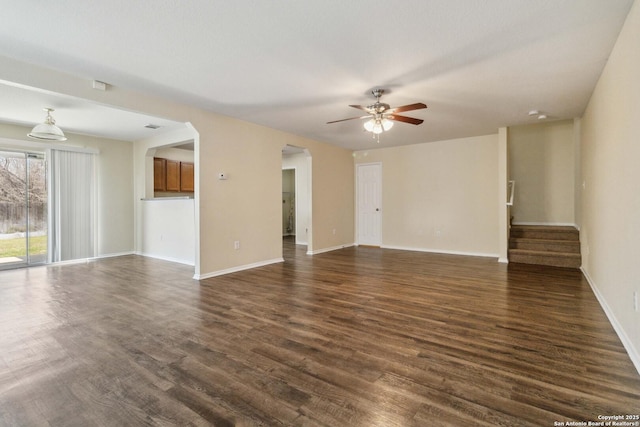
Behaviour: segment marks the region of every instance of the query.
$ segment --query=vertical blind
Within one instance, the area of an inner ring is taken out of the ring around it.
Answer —
[[[95,175],[95,155],[91,153],[50,149],[49,154],[50,211],[49,218],[49,262],[56,262],[77,259],[90,258],[96,256],[95,222],[96,218]]]

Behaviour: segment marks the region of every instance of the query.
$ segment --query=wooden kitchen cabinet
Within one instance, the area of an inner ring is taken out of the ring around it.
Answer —
[[[194,164],[187,162],[180,162],[180,191],[185,192],[194,192]]]
[[[154,158],[154,191],[165,192],[194,192],[194,163],[190,162],[183,162],[161,158]]]
[[[180,192],[180,162],[178,161],[166,159],[166,191],[171,192]]]
[[[160,158],[154,158],[154,191],[166,191],[166,159]]]

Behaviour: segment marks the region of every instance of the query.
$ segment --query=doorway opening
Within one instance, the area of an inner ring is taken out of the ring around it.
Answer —
[[[46,165],[44,153],[0,150],[0,269],[15,268],[45,263],[47,259],[48,235],[48,219]]]
[[[282,208],[283,238],[293,238],[295,242],[296,230],[296,205],[295,201],[296,189],[295,183],[296,179],[296,172],[295,168],[282,169],[282,195],[283,203]]]
[[[287,145],[282,150],[282,220],[283,254],[285,259],[289,250],[304,251],[308,253],[312,250],[311,191],[311,156],[308,150],[303,148]]]

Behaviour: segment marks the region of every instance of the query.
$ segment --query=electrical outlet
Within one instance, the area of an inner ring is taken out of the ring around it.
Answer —
[[[333,231],[333,235],[337,234],[336,233],[336,229],[334,227]]]
[[[234,241],[234,248],[235,250],[239,250],[240,248],[240,241]]]
[[[633,297],[634,309],[637,313],[639,310],[638,293],[638,291],[634,291]]]

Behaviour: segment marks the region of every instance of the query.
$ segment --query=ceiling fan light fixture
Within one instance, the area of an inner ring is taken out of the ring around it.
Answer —
[[[423,123],[423,119],[418,119],[397,114],[399,113],[427,108],[427,105],[423,103],[415,103],[393,108],[388,104],[380,102],[380,97],[385,91],[381,89],[374,89],[372,93],[376,99],[376,102],[368,106],[356,105],[349,105],[349,106],[365,112],[364,116],[355,117],[327,122],[329,124],[359,119],[369,119],[362,124],[365,130],[372,133],[374,138],[379,141],[379,135],[384,132],[389,131],[394,125],[395,120],[415,125]]]
[[[364,123],[364,129],[369,132],[373,132],[376,120],[372,118]]]
[[[54,109],[48,108],[43,108],[47,113],[44,123],[36,125],[28,135],[28,137],[39,140],[56,141],[66,141],[67,139],[63,132],[60,128],[55,125],[55,121],[51,114]]]
[[[371,132],[375,134],[379,134],[385,131],[389,130],[393,127],[393,123],[391,120],[384,118],[383,119],[377,118],[373,118],[364,123],[364,127],[366,131]]]
[[[373,118],[366,122],[365,122],[364,126],[365,130],[377,135],[381,133],[385,130],[383,126],[382,122],[380,118]]]

